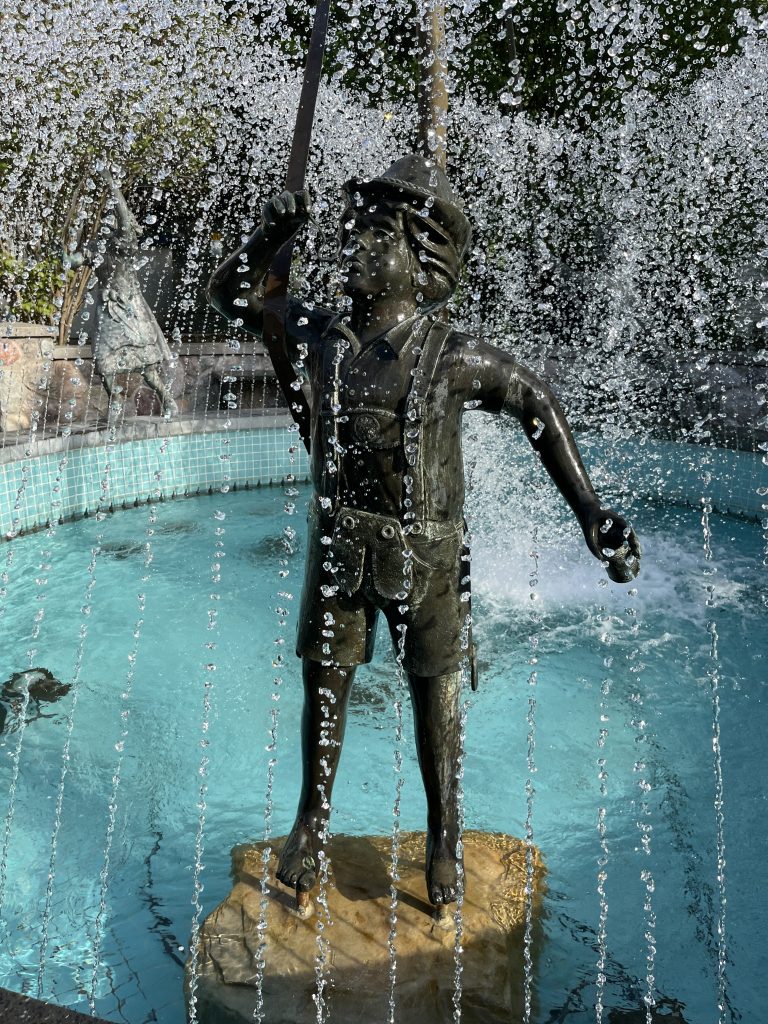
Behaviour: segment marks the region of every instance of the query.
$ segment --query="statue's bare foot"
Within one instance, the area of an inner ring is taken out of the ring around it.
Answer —
[[[449,829],[428,830],[426,848],[426,877],[428,897],[432,904],[438,906],[456,902],[458,894],[458,880],[457,831],[454,827]]]
[[[279,859],[276,874],[277,879],[289,888],[302,892],[308,892],[315,886],[317,875],[316,851],[320,846],[318,834],[322,823],[313,818],[311,822],[299,814],[284,844]]]

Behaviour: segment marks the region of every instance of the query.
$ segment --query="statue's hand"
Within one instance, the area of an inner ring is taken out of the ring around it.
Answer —
[[[641,545],[633,529],[624,518],[612,510],[598,507],[591,509],[586,515],[582,524],[587,544],[590,550],[597,558],[606,563],[607,572],[610,579],[618,583],[628,583],[638,576],[640,569]]]
[[[264,206],[262,212],[262,228],[265,238],[286,241],[292,237],[296,232],[311,219],[311,200],[307,189],[297,192],[285,191],[269,200]]]

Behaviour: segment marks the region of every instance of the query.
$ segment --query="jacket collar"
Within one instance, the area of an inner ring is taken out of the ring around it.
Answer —
[[[421,314],[417,313],[396,324],[384,333],[373,338],[364,345],[348,325],[342,321],[341,316],[334,318],[324,333],[323,338],[335,331],[347,339],[350,343],[353,355],[378,347],[383,346],[391,352],[394,357],[398,357],[409,341],[417,333],[415,329],[419,321],[423,318]]]

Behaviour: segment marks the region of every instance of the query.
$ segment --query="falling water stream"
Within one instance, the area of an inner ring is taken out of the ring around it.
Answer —
[[[463,910],[465,895],[464,844],[464,827],[465,823],[464,802],[464,774],[466,727],[469,704],[468,699],[461,704],[459,723],[459,754],[457,768],[457,855],[458,859],[457,870],[457,891],[456,906],[453,914],[454,936],[454,989],[452,999],[454,1024],[460,1024],[462,1013],[462,999],[464,956],[464,923]],[[465,665],[463,675],[467,676]],[[464,678],[465,687],[468,680]]]
[[[273,686],[271,696],[269,736],[270,741],[266,749],[269,754],[265,795],[263,847],[261,858],[261,872],[259,881],[261,892],[258,932],[261,937],[256,960],[255,986],[257,991],[254,1019],[258,1024],[265,1020],[263,991],[264,973],[266,967],[267,931],[268,919],[271,845],[274,805],[274,786],[277,763],[279,704],[283,683],[284,657],[282,653],[286,643],[286,628],[290,615],[290,603],[293,599],[293,593],[286,588],[294,584],[284,582],[290,575],[295,546],[291,535],[292,527],[285,525],[280,542],[282,550],[277,574],[279,589],[276,594],[277,604],[274,608],[278,630],[274,642],[276,650],[270,667],[278,673],[273,676]],[[284,512],[287,516],[296,513],[295,498],[300,494],[295,485],[295,476],[292,472],[286,480]],[[295,450],[289,453],[290,467],[295,465]],[[326,628],[333,627],[332,616],[327,615]]]
[[[711,483],[711,474],[705,461],[702,482],[705,488],[702,498],[702,526],[705,561],[704,573],[706,580],[706,608],[709,616],[706,626],[710,639],[709,657],[710,663],[707,673],[709,678],[712,709],[712,750],[714,781],[714,810],[716,841],[717,910],[716,919],[718,1014],[718,1024],[724,1024],[729,1007],[727,968],[728,958],[726,924],[727,892],[726,888],[725,821],[724,786],[721,741],[721,687],[716,614],[716,578],[717,568],[713,563],[711,515],[713,502],[706,492]]]
[[[633,674],[633,692],[632,697],[635,714],[631,724],[635,728],[638,758],[633,765],[638,793],[635,802],[637,809],[636,827],[639,834],[640,844],[637,848],[642,864],[639,875],[643,888],[643,935],[645,942],[645,990],[643,996],[647,1023],[652,1024],[653,1009],[656,1005],[655,971],[656,953],[656,916],[654,910],[655,881],[652,866],[654,823],[654,812],[653,808],[654,788],[649,761],[649,733],[652,708],[648,707],[649,697],[643,691],[642,675],[645,667],[642,661],[640,647],[633,647],[629,657],[632,663],[627,670]],[[631,605],[625,609],[626,626],[631,637],[638,635],[637,609]],[[636,588],[632,588],[632,593],[636,595]]]
[[[212,720],[214,692],[214,675],[217,670],[217,640],[219,628],[219,604],[221,597],[221,560],[224,556],[226,529],[222,524],[226,518],[226,512],[217,508],[213,514],[213,521],[217,524],[213,529],[213,549],[210,553],[213,560],[210,566],[211,593],[207,616],[207,627],[208,637],[203,643],[203,696],[199,744],[201,751],[198,770],[199,779],[197,828],[195,837],[192,894],[193,915],[191,925],[190,950],[191,962],[189,1008],[190,1024],[197,1024],[197,988],[199,980],[199,938],[203,909],[201,897],[204,888],[202,878],[204,869],[206,812],[207,806],[210,730]]]
[[[95,1010],[95,995],[98,982],[99,959],[108,898],[110,852],[116,823],[118,791],[130,716],[130,700],[146,605],[146,585],[150,578],[149,571],[152,561],[152,539],[157,518],[156,506],[150,506],[145,534],[143,574],[141,578],[141,590],[137,595],[139,615],[133,630],[134,645],[128,656],[129,666],[124,689],[121,695],[120,734],[115,746],[119,756],[112,776],[112,791],[108,805],[108,821],[104,846],[104,857],[100,878],[101,884],[98,909],[93,928],[93,967],[88,999],[91,1012]],[[50,851],[45,898],[41,918],[41,932],[36,995],[43,996],[54,888],[56,877],[58,838],[61,829],[64,795],[69,766],[71,744],[87,630],[84,622],[80,629],[80,637],[72,681],[67,687],[73,691],[64,744],[50,840]],[[45,533],[47,547],[39,551],[43,560],[39,567],[45,576],[36,580],[38,586],[47,586],[49,572],[59,570],[53,562],[53,551],[50,546],[56,536],[64,473],[68,462],[72,432],[70,424],[76,413],[77,402],[72,398],[64,415],[65,424],[61,431],[65,443],[51,487],[49,523]],[[105,448],[106,458],[101,488],[101,500],[95,510],[97,522],[106,512],[111,457],[119,431],[119,410],[110,402],[111,426]],[[102,535],[92,549],[82,612],[84,617],[90,614],[90,594],[95,583],[95,573]],[[162,468],[168,440],[160,444],[155,497],[161,496]],[[43,608],[36,613],[32,641],[39,637],[43,618]],[[57,413],[57,428],[61,426],[62,408],[60,403]],[[30,669],[37,651],[30,649],[28,653]]]
[[[597,828],[600,852],[597,858],[597,882],[596,889],[599,901],[599,914],[597,930],[598,954],[596,963],[595,998],[595,1014],[596,1024],[602,1024],[605,1006],[604,999],[608,950],[608,921],[609,905],[607,893],[608,872],[610,857],[610,847],[608,839],[607,810],[606,804],[608,795],[609,773],[606,752],[607,729],[602,723],[598,732],[597,746],[600,753],[597,759],[600,801],[597,816]],[[611,677],[604,677],[601,683],[600,718],[601,723],[609,722],[609,701],[611,685]],[[603,660],[610,663],[610,655]]]
[[[11,757],[12,771],[8,792],[8,802],[4,826],[2,851],[0,855],[0,908],[4,905],[7,877],[7,864],[16,804],[16,794],[30,698],[29,685],[25,685],[17,712],[17,736]],[[39,971],[40,984],[44,965],[51,893],[55,872],[56,840],[60,824],[61,806],[67,770],[69,742],[65,742],[62,760],[62,769],[56,807],[56,815],[51,835],[51,857],[42,926],[42,937]],[[100,484],[100,497],[95,513],[97,521],[104,519],[109,497],[110,456],[117,433],[117,422],[113,419],[110,429],[103,474]],[[81,613],[84,618],[90,614],[92,590],[95,585],[95,572],[102,537],[99,536],[91,553],[86,588]],[[18,528],[21,501],[28,482],[27,465],[25,461],[22,476],[22,483],[16,497],[11,533],[15,534]],[[80,637],[72,686],[76,692],[79,673],[88,627],[83,623],[80,628]],[[39,638],[43,609],[38,607],[29,642]],[[54,482],[51,499],[51,522],[55,522],[53,506],[58,484]],[[27,669],[31,669],[35,651],[29,648],[26,653],[28,661]],[[32,422],[29,445],[37,425],[36,417]],[[25,449],[25,460],[32,455],[31,448]],[[44,378],[41,384],[47,387],[48,379]],[[105,858],[108,863],[108,848],[105,848]],[[8,565],[12,557],[9,548]]]
[[[103,863],[99,878],[100,884],[98,908],[93,928],[92,948],[92,970],[88,995],[88,1002],[92,1015],[96,1013],[96,996],[98,987],[105,919],[108,911],[108,894],[110,878],[110,861],[117,819],[119,795],[126,741],[128,737],[135,666],[146,608],[146,594],[140,593],[137,600],[139,616],[134,627],[135,644],[128,656],[129,668],[121,697],[122,705],[119,738],[115,746],[118,755],[113,769],[112,788],[108,804],[108,821],[104,840]],[[151,547],[143,566],[148,569],[151,563]],[[42,991],[42,959],[39,987]]]
[[[134,647],[128,657],[129,667],[123,692],[121,696],[122,706],[119,738],[115,745],[118,755],[112,776],[112,790],[108,805],[108,820],[103,851],[103,863],[100,875],[99,905],[93,926],[92,945],[92,972],[90,981],[88,1002],[92,1013],[95,1009],[95,993],[97,988],[103,925],[107,907],[110,853],[115,826],[124,747],[128,732],[131,693],[147,595],[141,591],[137,596],[139,617],[133,629]],[[69,686],[73,693],[64,746],[51,833],[47,883],[41,921],[41,935],[37,976],[37,996],[43,995],[53,894],[56,877],[58,835],[61,829],[64,794],[69,767],[72,732],[74,727],[80,676],[88,630],[84,620],[80,628],[80,636],[72,681]],[[108,503],[111,456],[117,434],[119,410],[110,408],[114,417],[110,431],[101,486],[101,499],[95,511],[96,521],[103,521]],[[55,536],[62,475],[67,459],[69,434],[51,491],[50,524],[45,532],[48,541]],[[81,610],[84,619],[90,614],[92,591],[96,581],[95,573],[103,537],[101,533],[92,549],[88,570],[88,580]],[[154,507],[149,513],[144,568],[146,574],[152,562],[151,524],[157,520]],[[38,612],[32,634],[33,639],[39,637],[43,615]],[[36,652],[31,649],[28,653],[30,669]],[[27,691],[23,719],[25,723],[29,696]],[[20,727],[18,746],[19,750],[24,730]],[[10,799],[8,814],[12,813],[13,803]],[[145,574],[142,578],[142,585],[150,578]]]
[[[150,505],[147,518],[140,585],[142,589],[137,594],[138,617],[133,628],[133,645],[127,656],[128,668],[120,697],[119,734],[114,746],[117,756],[112,773],[112,787],[108,802],[108,816],[103,848],[103,862],[99,876],[100,884],[97,913],[93,924],[92,945],[92,969],[87,1001],[91,1012],[95,1015],[105,925],[109,912],[110,863],[119,807],[120,788],[131,719],[133,688],[147,606],[147,587],[151,582],[152,574],[154,526],[157,522],[157,506]],[[54,828],[49,877],[49,890],[46,894],[46,904],[38,981],[38,997],[43,994],[44,963],[47,929],[54,878],[56,828]],[[154,497],[160,498],[164,460],[168,443],[166,438],[158,449],[159,461],[155,476],[156,485]],[[60,818],[60,800],[57,806],[57,818]],[[111,465],[108,461],[105,476]]]
[[[400,844],[400,827],[402,792],[404,783],[402,746],[403,740],[403,702],[406,690],[403,664],[406,626],[400,629],[397,654],[397,694],[393,706],[395,721],[393,749],[393,765],[395,781],[395,795],[392,811],[392,826],[389,874],[390,880],[390,898],[389,931],[387,940],[389,965],[388,1022],[394,1024],[396,1017],[397,945],[397,932],[399,895],[398,895]],[[403,592],[407,592],[407,579],[405,575]],[[409,561],[405,558],[403,566],[409,566]]]
[[[534,806],[535,792],[534,776],[536,772],[536,691],[538,680],[538,667],[539,629],[542,620],[537,610],[539,575],[538,526],[534,526],[531,539],[530,557],[533,563],[528,575],[531,605],[529,616],[530,633],[528,662],[531,667],[528,679],[527,741],[526,764],[528,774],[525,782],[526,804],[525,833],[525,918],[523,944],[524,972],[524,1023],[531,1024],[534,963],[532,954],[535,888]]]

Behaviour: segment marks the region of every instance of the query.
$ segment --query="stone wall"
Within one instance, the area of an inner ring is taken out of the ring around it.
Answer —
[[[617,400],[626,403],[633,429],[661,439],[681,440],[751,451],[768,444],[768,349],[752,357],[738,353],[724,353],[692,360],[663,355],[655,362],[643,357],[627,367],[627,398]],[[69,424],[75,432],[100,429],[107,423],[108,397],[99,374],[94,369],[89,346],[57,346],[54,328],[25,324],[0,324],[0,428],[6,445],[29,435],[50,436]],[[196,417],[221,407],[248,414],[285,405],[278,392],[271,363],[262,345],[246,337],[239,352],[234,352],[224,343],[197,335],[181,339],[176,365],[163,368],[182,416]],[[562,346],[537,353],[533,364],[568,407],[570,394],[584,394],[589,401],[599,395],[585,378],[584,361]],[[118,375],[117,384],[122,390],[121,420],[161,415],[159,398],[138,373]],[[574,415],[573,426],[594,430],[594,423],[580,423]]]
[[[44,421],[46,412],[45,403],[53,361],[56,333],[54,328],[37,325],[8,324],[0,326],[0,428],[4,435],[24,435]]]
[[[74,433],[102,429],[107,421],[109,399],[102,380],[93,363],[90,345],[57,345],[54,328],[23,324],[0,324],[0,430],[5,444],[21,443],[30,436],[47,437],[60,433],[68,425]],[[182,339],[174,365],[165,365],[162,370],[178,405],[181,416],[198,418],[206,412],[226,408],[235,414],[274,409],[278,403],[273,371],[262,345],[247,339],[236,353],[226,344],[196,336]],[[159,398],[138,372],[119,374],[116,379],[121,422],[162,415]]]

